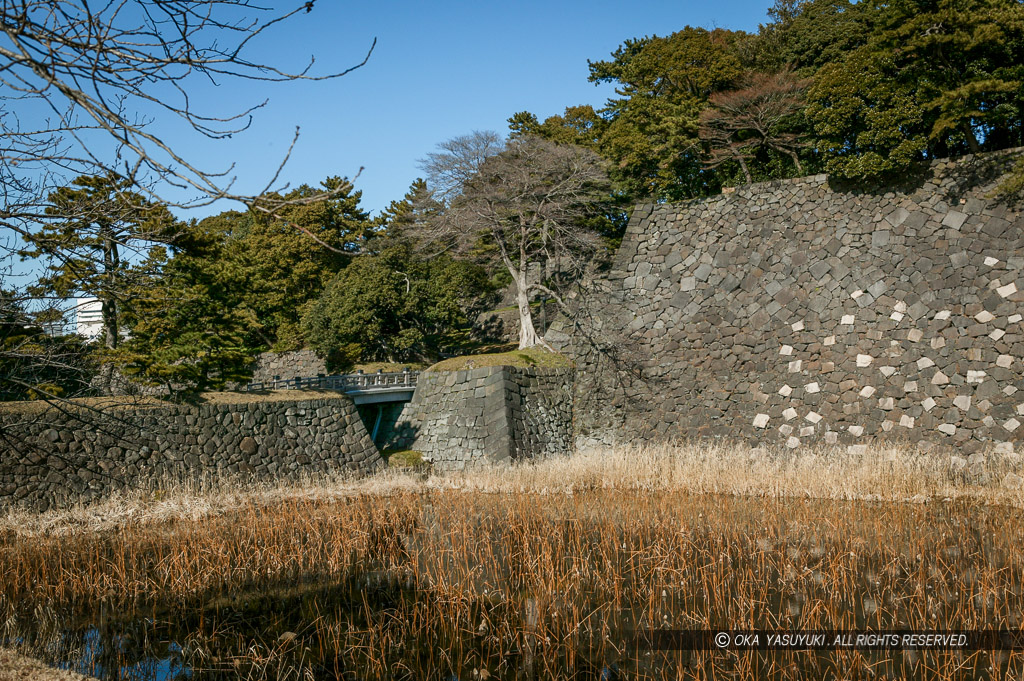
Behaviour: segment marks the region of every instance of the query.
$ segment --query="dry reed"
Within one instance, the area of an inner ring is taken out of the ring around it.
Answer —
[[[119,649],[86,671],[139,665],[151,649],[124,641],[176,641],[182,648],[173,655],[202,678],[615,678],[1020,678],[1024,665],[1022,652],[924,652],[911,654],[849,650],[817,652],[649,651],[635,645],[632,632],[663,629],[935,629],[1021,628],[1024,605],[1021,492],[1002,485],[1019,464],[1013,457],[979,457],[965,465],[903,449],[876,448],[865,454],[772,452],[710,444],[594,452],[539,463],[428,477],[391,475],[368,480],[319,480],[298,486],[167,492],[159,499],[137,496],[39,518],[9,515],[0,552],[0,617],[8,637],[20,637],[50,659],[83,654],[73,625],[94,626]]]

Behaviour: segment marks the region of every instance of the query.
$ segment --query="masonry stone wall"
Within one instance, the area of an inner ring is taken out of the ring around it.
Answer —
[[[281,353],[267,352],[262,353],[257,357],[252,379],[252,383],[261,383],[273,381],[275,376],[283,380],[289,380],[299,377],[313,377],[327,373],[325,361],[319,357],[311,350],[300,350]]]
[[[949,444],[970,452],[992,443],[1024,439],[1024,227],[1019,210],[989,196],[1000,175],[1013,162],[1006,154],[935,163],[902,188],[871,192],[834,186],[823,176],[754,185],[702,201],[636,208],[611,272],[578,297],[581,326],[557,322],[546,338],[572,355],[577,363],[575,406],[578,439],[583,442],[662,440],[685,436],[710,435],[781,441],[794,448],[814,441],[860,443],[874,437]]]
[[[508,370],[509,379],[514,386],[507,394],[512,426],[512,445],[514,458],[538,458],[569,452],[573,445],[572,403],[573,395],[573,372],[565,369],[547,369],[523,368]]]
[[[341,395],[328,398],[215,405],[142,407],[76,415],[54,413],[0,415],[4,439],[0,441],[0,506],[19,505],[40,509],[99,498],[115,490],[151,486],[177,481],[206,479],[222,475],[292,480],[309,473],[340,471],[373,472],[384,465],[350,399]]]
[[[483,463],[545,456],[568,451],[572,437],[572,370],[502,367],[487,367],[469,370],[420,373],[414,398],[404,409],[390,428],[385,446],[418,450],[439,470],[456,470]]]

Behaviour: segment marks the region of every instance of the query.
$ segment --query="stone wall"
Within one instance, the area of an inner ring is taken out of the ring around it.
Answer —
[[[536,458],[569,452],[573,444],[572,406],[573,392],[573,371],[563,369],[507,368],[507,380],[513,385],[506,395],[512,426],[512,445],[514,458]]]
[[[301,350],[281,353],[267,352],[262,353],[258,356],[251,381],[256,384],[275,380],[275,376],[283,380],[288,380],[298,377],[313,377],[327,373],[325,361],[317,356],[312,350]]]
[[[6,441],[0,441],[0,506],[15,504],[41,509],[99,498],[115,490],[227,475],[291,480],[308,473],[336,471],[371,472],[384,465],[350,399],[341,395],[328,398],[213,405],[124,408],[79,416],[49,412],[34,415],[0,414]]]
[[[469,370],[420,373],[414,397],[391,426],[384,446],[413,449],[421,452],[438,470],[458,470],[470,465],[544,456],[569,451],[572,431],[572,371],[567,369],[546,369],[499,367],[487,367]]]
[[[577,360],[576,415],[580,441],[664,440],[682,436],[711,435],[782,441],[791,447],[818,441],[858,443],[877,436],[954,445],[969,452],[993,442],[1017,441],[1024,437],[1024,227],[1018,209],[987,197],[1012,159],[996,155],[937,163],[902,188],[871,192],[831,185],[824,176],[752,185],[705,200],[673,205],[641,206],[635,210],[610,274],[579,298],[581,327],[557,322],[546,337]]]

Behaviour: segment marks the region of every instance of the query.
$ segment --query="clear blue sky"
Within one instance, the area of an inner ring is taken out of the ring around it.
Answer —
[[[267,85],[239,82],[197,92],[202,109],[223,114],[270,97],[270,103],[257,113],[251,129],[227,142],[207,142],[185,137],[187,155],[209,169],[222,169],[234,160],[240,192],[258,192],[273,173],[299,125],[302,135],[282,178],[292,184],[315,183],[330,175],[352,176],[364,167],[355,187],[363,191],[363,206],[375,213],[402,195],[420,173],[416,163],[440,141],[478,129],[507,130],[507,117],[526,109],[543,118],[574,104],[601,104],[613,93],[610,87],[587,83],[587,60],[604,60],[626,39],[648,35],[667,35],[687,25],[752,30],[765,21],[770,0],[720,0],[716,2],[660,2],[655,0],[567,2],[416,2],[408,0],[353,3],[319,0],[312,11],[295,17],[254,44],[251,58],[295,68],[314,56],[316,73],[339,71],[361,61],[375,36],[378,44],[365,67],[332,81]],[[221,205],[196,212],[197,217],[237,206]]]

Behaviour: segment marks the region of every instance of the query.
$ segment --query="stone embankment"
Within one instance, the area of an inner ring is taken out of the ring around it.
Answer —
[[[235,403],[191,405],[143,404],[98,410],[79,408],[22,413],[0,412],[4,452],[0,459],[0,505],[14,504],[40,509],[99,498],[115,490],[151,487],[221,477],[292,480],[311,473],[349,471],[362,474],[380,469],[384,465],[350,398],[343,395],[297,394],[281,391],[261,400],[253,398]]]
[[[414,449],[421,452],[439,470],[457,470],[487,462],[530,459],[568,451],[572,441],[572,370],[563,368],[526,368],[495,366],[467,370],[425,372],[420,374],[414,398],[403,410],[392,429],[387,446]]]
[[[1013,158],[1005,154],[931,164],[926,173],[903,187],[869,191],[835,186],[824,175],[755,185],[701,201],[636,208],[611,273],[581,300],[583,331],[559,322],[547,338],[577,361],[575,412],[582,441],[665,440],[684,436],[713,435],[782,442],[793,448],[819,442],[857,444],[877,437],[951,446],[967,455],[999,442],[1009,449],[1024,436],[1024,227],[1019,210],[990,195]]]

